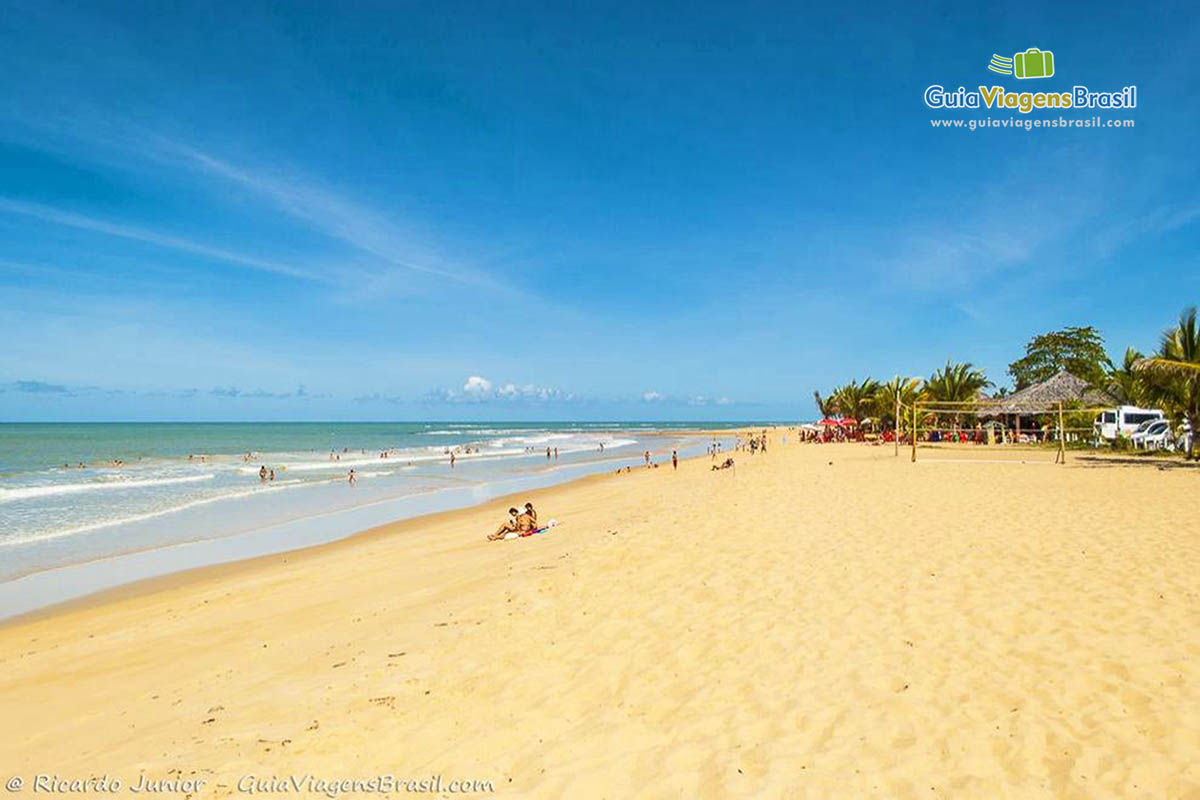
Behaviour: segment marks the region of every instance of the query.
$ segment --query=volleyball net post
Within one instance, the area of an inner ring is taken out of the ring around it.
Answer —
[[[911,462],[915,463],[917,459],[918,416],[917,411],[918,402],[913,403],[911,415],[911,428],[910,432],[911,448]]]
[[[895,395],[895,413],[894,417],[895,423],[893,434],[894,444],[894,456],[898,458],[900,432],[902,428],[899,377],[897,375],[896,382],[897,387]]]
[[[1057,405],[1057,432],[1058,446],[1055,463],[1058,464],[1066,464],[1065,436],[1065,428],[1063,410],[1063,406],[1060,401]]]

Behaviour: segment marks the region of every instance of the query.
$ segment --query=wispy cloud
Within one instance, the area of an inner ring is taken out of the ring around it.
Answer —
[[[156,154],[159,159],[172,161],[206,175],[219,177],[270,201],[275,207],[317,231],[336,239],[392,267],[442,278],[461,284],[510,291],[509,287],[476,270],[446,266],[427,253],[423,257],[413,253],[430,249],[416,242],[419,237],[389,216],[350,198],[293,169],[284,170],[286,177],[269,169],[240,166],[186,144],[154,136],[147,136],[157,144]]]
[[[1189,205],[1169,204],[1160,205],[1142,214],[1128,218],[1099,232],[1093,242],[1096,251],[1103,257],[1110,256],[1124,247],[1145,236],[1162,235],[1181,229],[1200,220],[1200,204],[1193,203]]]
[[[369,394],[359,395],[352,398],[352,403],[363,405],[376,405],[380,404],[399,405],[410,403],[412,399],[402,395],[388,395],[376,392]]]
[[[0,197],[0,212],[25,216],[50,223],[144,243],[208,258],[245,268],[310,281],[328,281],[325,276],[289,265],[259,258],[134,226],[116,223],[35,203]]]
[[[104,387],[91,385],[85,386],[59,384],[36,380],[18,380],[5,384],[0,384],[0,391],[10,390],[19,393],[69,397],[99,394],[154,398],[191,398],[201,394],[196,388],[172,389],[133,389]],[[209,396],[228,400],[281,399],[308,400],[329,398],[329,394],[310,393],[303,384],[291,391],[271,391],[260,389],[247,390],[232,386],[224,387],[215,387],[207,392]]]
[[[308,231],[351,248],[339,267],[300,266],[283,260],[250,255],[130,224],[87,216],[66,210],[0,197],[0,211],[39,218],[45,221],[187,252],[240,266],[327,284],[338,289],[340,302],[427,291],[442,285],[453,288],[472,287],[510,298],[528,300],[531,295],[510,281],[443,253],[443,249],[462,250],[456,243],[441,243],[419,224],[359,199],[284,161],[264,162],[257,158],[233,159],[167,136],[129,119],[92,116],[85,125],[49,121],[33,128],[46,134],[43,140],[30,140],[29,145],[68,157],[99,162],[155,180],[150,171],[171,170],[223,202],[232,190],[239,190],[265,213],[285,214]],[[86,138],[79,136],[80,127],[89,131]]]
[[[1123,193],[1112,190],[1116,178],[1109,168],[1069,150],[1057,149],[1010,161],[996,178],[972,193],[943,198],[930,213],[905,219],[900,227],[883,233],[871,246],[890,255],[883,258],[868,256],[888,282],[918,292],[968,289],[1015,269],[1034,276],[1050,269],[1043,255],[1053,247],[1075,243],[1095,230],[1117,208],[1110,199]]]
[[[19,380],[12,383],[11,385],[14,390],[19,392],[35,394],[70,394],[71,390],[66,386],[58,384],[54,384],[36,380]]]
[[[261,389],[247,390],[232,386],[226,387],[215,387],[208,393],[214,397],[246,399],[296,399],[301,400],[322,399],[331,396],[326,394],[310,394],[304,385],[300,385],[294,391],[269,391]]]

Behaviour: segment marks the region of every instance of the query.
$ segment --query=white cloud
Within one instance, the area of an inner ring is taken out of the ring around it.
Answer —
[[[479,376],[469,376],[463,387],[463,392],[468,395],[477,398],[482,398],[491,393],[492,387],[491,381]]]
[[[656,391],[651,390],[643,393],[642,396],[642,400],[648,403],[656,402],[663,399],[663,395]]]
[[[574,395],[555,388],[538,386],[534,384],[518,385],[511,381],[496,385],[490,380],[482,376],[474,375],[467,378],[460,391],[441,389],[437,389],[427,393],[424,398],[430,402],[447,402],[451,403],[468,402],[482,403],[497,400],[512,402],[529,401],[572,401],[576,399]]]
[[[716,402],[717,405],[730,405],[733,401],[729,398],[725,396],[721,396]]]

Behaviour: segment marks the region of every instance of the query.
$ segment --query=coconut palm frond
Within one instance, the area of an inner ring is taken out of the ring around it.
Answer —
[[[1189,377],[1200,375],[1200,362],[1190,362],[1157,356],[1138,359],[1133,365],[1134,370],[1144,372],[1153,372]]]

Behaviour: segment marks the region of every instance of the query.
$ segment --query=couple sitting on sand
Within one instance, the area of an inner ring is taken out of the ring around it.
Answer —
[[[498,528],[496,532],[487,537],[489,541],[510,538],[529,536],[533,534],[538,530],[537,521],[537,513],[532,504],[527,502],[524,507],[524,512],[520,512],[515,508],[509,508],[510,519]]]

